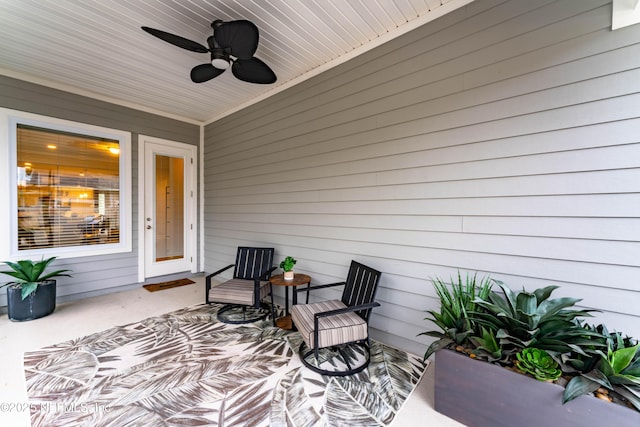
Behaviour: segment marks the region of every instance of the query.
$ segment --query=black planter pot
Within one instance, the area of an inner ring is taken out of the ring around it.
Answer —
[[[11,321],[25,321],[37,319],[51,314],[55,310],[56,302],[56,280],[47,280],[40,283],[35,292],[29,295],[26,299],[22,300],[20,287],[15,285],[11,285],[7,287],[7,300],[8,316]]]

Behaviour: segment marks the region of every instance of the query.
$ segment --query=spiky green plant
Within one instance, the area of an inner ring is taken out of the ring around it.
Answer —
[[[596,368],[600,361],[603,350],[607,348],[611,340],[615,338],[615,334],[610,334],[604,325],[592,326],[584,323],[583,328],[588,331],[596,333],[589,338],[591,343],[597,343],[597,345],[582,345],[583,354],[575,352],[559,354],[555,352],[550,353],[559,364],[564,373],[575,374],[582,372],[588,372]]]
[[[29,260],[21,260],[16,263],[8,261],[3,261],[12,270],[2,271],[0,273],[8,275],[15,279],[11,282],[1,285],[0,287],[16,284],[21,287],[21,296],[23,300],[31,294],[35,292],[40,282],[57,277],[66,276],[71,277],[67,272],[71,270],[65,269],[50,272],[46,272],[47,268],[56,258],[56,256],[36,262]]]
[[[493,332],[481,326],[481,332],[480,336],[469,336],[469,340],[474,347],[473,353],[478,360],[485,360],[488,362],[506,362],[501,346],[497,341]]]
[[[536,348],[526,348],[516,353],[515,366],[521,371],[528,374],[541,381],[553,381],[559,378],[563,374],[557,362],[544,350]]]
[[[601,334],[583,327],[580,322],[580,317],[591,317],[590,310],[582,310],[570,309],[581,299],[571,298],[550,299],[551,294],[558,286],[550,286],[530,292],[524,291],[514,292],[502,282],[494,281],[503,290],[503,296],[493,291],[485,298],[476,298],[475,304],[483,309],[469,313],[471,320],[494,332],[496,338],[507,356],[511,356],[521,349],[532,347],[543,349],[556,356],[573,352],[584,355],[597,349],[605,347]]]
[[[596,368],[588,372],[583,372],[571,379],[565,388],[563,395],[563,404],[585,394],[590,393],[603,386],[628,400],[640,412],[640,344],[636,343],[632,346],[632,339],[624,338],[618,333],[613,333],[607,341],[608,346],[606,356],[602,352],[600,362]]]
[[[477,273],[472,276],[468,274],[464,280],[459,270],[456,283],[451,277],[449,284],[438,278],[431,279],[440,301],[440,311],[430,310],[426,311],[432,316],[424,319],[431,321],[443,331],[429,331],[418,334],[439,338],[429,346],[424,356],[425,360],[434,352],[453,343],[461,344],[467,341],[468,337],[473,334],[480,334],[479,327],[469,318],[468,313],[476,310],[476,299],[487,297],[491,291],[492,282],[489,276],[477,281]]]

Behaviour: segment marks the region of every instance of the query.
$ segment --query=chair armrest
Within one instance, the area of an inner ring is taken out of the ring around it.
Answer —
[[[235,264],[231,264],[217,271],[206,276],[206,288],[207,302],[208,300],[208,294],[211,287],[211,281],[212,277],[217,275],[229,269],[230,268],[234,267]]]
[[[268,280],[272,272],[277,268],[276,266],[272,266],[272,267],[265,271],[262,275],[255,277],[254,278],[255,281],[266,280]]]
[[[209,278],[219,274],[230,268],[234,267],[235,264],[231,264],[215,272],[208,275],[207,278]]]
[[[325,288],[343,285],[346,285],[346,282],[342,281],[344,282],[339,282],[327,284],[319,285],[315,285],[310,288],[310,290]],[[303,289],[296,289],[297,292],[300,292],[307,291],[307,288]]]
[[[342,286],[346,285],[346,284],[345,280],[341,282],[331,283],[327,284],[311,286],[311,284],[308,284],[306,288],[301,288],[295,289],[295,292],[305,292],[307,293],[306,298],[306,302],[308,305],[309,301],[309,291],[312,290],[326,288],[338,286]]]
[[[340,314],[368,309],[380,306],[380,303],[374,302],[353,306],[343,308],[329,311],[316,313],[314,316],[316,323],[319,318],[327,317]]]

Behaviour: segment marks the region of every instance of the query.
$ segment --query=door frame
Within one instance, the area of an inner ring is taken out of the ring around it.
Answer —
[[[191,194],[189,198],[191,200],[185,213],[185,223],[191,224],[189,231],[189,237],[185,243],[185,257],[189,257],[190,273],[197,273],[198,224],[197,219],[198,208],[197,181],[197,146],[159,138],[143,135],[138,135],[138,281],[143,282],[147,279],[146,264],[146,248],[145,241],[146,237],[145,204],[146,178],[147,168],[154,165],[146,165],[146,153],[147,143],[190,151],[191,161],[185,163],[186,192]]]

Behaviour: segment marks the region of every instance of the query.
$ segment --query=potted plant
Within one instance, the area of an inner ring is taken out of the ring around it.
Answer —
[[[52,271],[46,271],[56,256],[36,262],[29,260],[21,260],[17,262],[3,261],[11,269],[0,273],[11,276],[13,280],[0,286],[7,287],[7,298],[8,318],[13,321],[23,321],[35,319],[49,315],[55,310],[56,298],[56,282],[55,277],[70,276],[67,269]]]
[[[574,309],[579,298],[550,298],[557,286],[550,286],[530,292],[523,290],[516,293],[500,281],[475,283],[475,275],[464,284],[459,274],[458,283],[446,284],[437,278],[433,282],[441,303],[440,311],[431,310],[429,319],[441,329],[422,333],[437,338],[426,350],[425,359],[435,353],[435,409],[465,424],[472,426],[518,425],[601,425],[640,426],[640,347],[635,340],[617,333],[609,333],[604,326],[591,327],[583,324],[582,317],[590,317],[591,310]],[[500,290],[486,289],[497,284]]]
[[[287,256],[279,265],[279,266],[284,272],[284,280],[293,280],[294,276],[293,268],[297,261],[297,260],[290,256]]]

